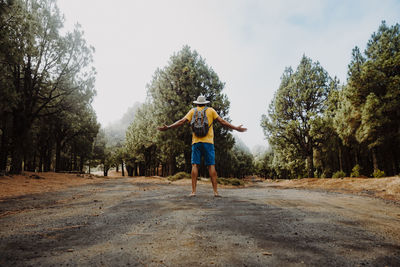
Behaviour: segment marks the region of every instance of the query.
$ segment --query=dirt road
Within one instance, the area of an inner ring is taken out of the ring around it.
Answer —
[[[221,189],[222,198],[213,198],[210,185],[199,185],[198,196],[194,198],[186,197],[191,186],[158,182],[154,179],[147,182],[131,178],[112,180],[70,188],[57,192],[29,195],[0,201],[0,266],[86,266],[120,266],[124,265],[141,266],[300,266],[400,266],[400,205],[372,198],[344,194],[302,190],[272,188],[263,182],[253,187],[237,189]]]

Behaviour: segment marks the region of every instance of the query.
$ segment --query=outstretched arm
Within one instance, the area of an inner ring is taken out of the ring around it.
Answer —
[[[242,126],[244,125],[235,126],[223,119],[219,116],[218,116],[216,120],[220,123],[225,127],[235,130],[239,132],[243,132],[247,131],[247,128],[243,128]]]
[[[185,117],[177,121],[170,125],[165,125],[161,127],[156,128],[161,131],[165,131],[170,129],[172,128],[176,128],[182,125],[187,122],[188,122],[188,121]]]

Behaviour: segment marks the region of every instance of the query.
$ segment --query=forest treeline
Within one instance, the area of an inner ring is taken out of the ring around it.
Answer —
[[[223,92],[225,85],[214,71],[196,51],[186,46],[171,56],[167,65],[156,70],[147,87],[147,100],[143,103],[134,105],[120,122],[101,129],[91,104],[95,95],[95,70],[92,63],[94,49],[87,44],[79,24],[71,33],[63,30],[63,18],[54,0],[0,0],[0,173],[19,173],[24,170],[31,171],[69,171],[84,172],[101,165],[105,175],[111,167],[126,169],[129,175],[172,175],[180,171],[191,172],[191,131],[189,125],[166,132],[157,132],[157,126],[172,123],[182,118],[193,106],[193,101],[201,94],[211,101],[211,105],[223,119],[229,121],[229,99]],[[253,174],[274,178],[372,176],[396,175],[400,173],[400,25],[388,26],[383,22],[368,41],[364,52],[355,46],[348,68],[348,78],[344,84],[330,75],[320,64],[304,55],[296,69],[289,67],[284,70],[280,84],[268,109],[261,121],[269,146],[267,151],[253,156],[247,147],[228,130],[215,123],[214,128],[216,155],[216,167],[220,177],[242,177]],[[200,175],[207,176],[204,164],[200,170]]]
[[[400,25],[387,26],[383,21],[377,30],[370,38],[363,53],[356,46],[352,52],[352,59],[348,66],[348,77],[346,83],[342,84],[335,78],[330,77],[320,64],[304,56],[296,70],[287,67],[281,78],[281,83],[269,107],[267,114],[263,116],[261,125],[270,144],[270,149],[261,162],[258,169],[263,176],[280,178],[315,177],[372,176],[377,177],[400,174]]]
[[[90,160],[93,156],[93,144],[99,129],[95,113],[91,105],[92,100],[96,93],[94,89],[95,71],[92,66],[93,48],[87,45],[79,25],[71,32],[62,34],[63,20],[55,1],[4,0],[0,2],[0,154],[0,170],[2,174],[7,170],[15,175],[23,170],[36,171],[73,171],[83,171],[84,167],[90,164]]]

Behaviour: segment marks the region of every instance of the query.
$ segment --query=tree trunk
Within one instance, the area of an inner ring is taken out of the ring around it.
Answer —
[[[82,173],[83,173],[83,169],[84,163],[85,160],[83,156],[80,156],[80,157],[79,172]]]
[[[399,166],[398,154],[393,149],[392,153],[393,157],[392,155],[392,163],[393,175],[394,175],[398,174],[400,170],[399,171],[400,164]]]
[[[73,159],[73,169],[74,171],[78,171],[77,156],[77,155],[75,147],[74,146]]]
[[[372,148],[372,152],[373,166],[375,172],[376,170],[377,172],[378,168],[377,153],[376,148]]]
[[[185,150],[184,154],[185,160],[185,172],[190,173],[192,168],[191,159],[191,150]]]
[[[169,175],[171,176],[175,174],[175,172],[176,162],[175,157],[171,157],[169,160],[168,165],[169,163]]]
[[[39,156],[39,163],[38,168],[39,172],[42,172],[43,170],[43,163],[44,153],[41,149]]]
[[[139,163],[139,176],[146,176],[146,171],[145,164],[143,163]]]
[[[74,170],[73,165],[73,154],[71,151],[70,158],[68,166],[68,170],[70,171],[73,171]],[[63,167],[62,170],[65,170]]]
[[[7,139],[7,114],[3,114],[2,126],[1,131],[1,137],[0,156],[0,173],[1,173],[5,174],[7,165],[8,148]]]
[[[10,173],[15,174],[20,174],[22,170],[22,165],[24,154],[24,149],[25,137],[28,129],[27,129],[25,121],[26,121],[24,117],[19,114],[19,112],[15,112],[13,115],[12,138],[11,156],[12,156],[11,166]]]
[[[55,171],[57,172],[61,170],[61,140],[56,140],[56,154]]]
[[[342,155],[342,149],[340,145],[339,144],[338,151],[339,149],[338,153],[339,159],[339,163],[340,171],[343,171]]]
[[[378,166],[378,159],[376,153],[376,148],[372,148],[372,162],[374,167],[374,171],[378,170],[379,169]]]
[[[121,161],[121,168],[122,176],[125,176],[124,169],[124,163],[125,162]],[[117,164],[117,166],[118,166],[118,165]]]
[[[356,149],[355,154],[355,162],[357,166],[359,163],[358,151]]]
[[[138,165],[136,162],[133,167],[134,171],[134,175],[135,177],[138,176]]]
[[[51,148],[48,147],[46,153],[45,151],[44,166],[44,171],[47,172],[51,170],[51,161],[52,153]]]
[[[12,153],[12,157],[10,173],[15,174],[20,174],[22,171],[22,165],[24,153],[23,144],[23,138],[20,137],[22,136],[14,136],[13,140]]]
[[[309,155],[307,157],[307,162],[306,166],[307,164],[308,176],[309,178],[313,178],[314,176],[314,172],[313,155],[313,151],[311,148],[311,151]]]
[[[132,166],[128,165],[126,167],[128,174],[128,176],[132,177],[133,176],[134,168]]]
[[[33,164],[32,168],[33,166],[33,171],[35,171],[36,173],[37,167],[36,161],[37,155],[37,150],[35,149],[33,157],[33,161],[32,166]]]

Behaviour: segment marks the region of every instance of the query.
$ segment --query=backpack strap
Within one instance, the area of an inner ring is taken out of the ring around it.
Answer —
[[[196,107],[194,110],[194,115],[193,113],[194,122],[196,120],[196,116],[198,113],[198,111]]]
[[[207,115],[206,114],[206,110],[209,108],[207,107],[206,107],[201,111],[202,113],[201,123],[203,124],[204,120]]]

